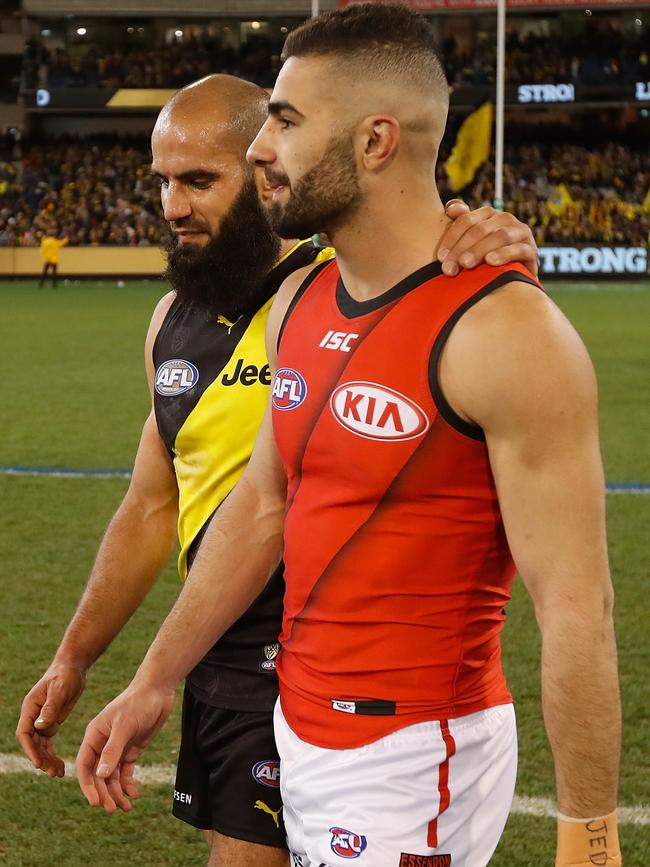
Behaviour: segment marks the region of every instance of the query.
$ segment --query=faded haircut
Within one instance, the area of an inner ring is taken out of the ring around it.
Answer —
[[[448,101],[448,85],[433,33],[425,18],[403,5],[393,2],[377,2],[351,5],[345,9],[325,13],[294,30],[287,37],[282,54],[283,62],[291,57],[330,56],[360,64],[367,74],[392,80],[400,79],[442,101]]]

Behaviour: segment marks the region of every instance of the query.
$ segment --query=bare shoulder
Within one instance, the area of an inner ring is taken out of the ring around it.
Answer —
[[[154,309],[149,325],[145,342],[145,363],[149,384],[151,390],[153,379],[154,370],[153,367],[153,349],[156,338],[164,320],[176,296],[175,291],[170,291],[159,300]]]
[[[292,272],[282,283],[277,293],[269,314],[266,333],[267,354],[272,368],[274,370],[277,351],[278,336],[288,310],[297,292],[313,272],[322,265],[323,261],[317,261],[305,267]]]
[[[596,389],[593,368],[585,346],[573,326],[552,300],[538,288],[528,283],[514,281],[496,290],[475,304],[459,321],[452,331],[442,354],[439,371],[440,383],[447,398],[459,415],[485,428],[505,415],[550,410],[562,412],[568,403],[575,407],[583,401],[595,401]]]

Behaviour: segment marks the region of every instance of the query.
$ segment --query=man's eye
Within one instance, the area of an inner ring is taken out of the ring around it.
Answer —
[[[192,182],[192,186],[199,190],[206,190],[211,186],[215,179],[197,179]]]
[[[161,188],[162,189],[166,188],[169,184],[168,179],[159,176],[158,181]]]
[[[295,124],[290,120],[289,119],[284,117],[280,117],[279,120],[282,129],[285,130],[290,128],[294,126]]]

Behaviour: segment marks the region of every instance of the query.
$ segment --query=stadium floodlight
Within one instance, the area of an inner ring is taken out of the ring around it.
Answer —
[[[83,27],[78,27],[76,30],[76,35],[84,37],[87,33],[87,28]]]
[[[311,0],[311,17],[314,18],[318,17],[319,13],[319,0]]]
[[[174,35],[177,39],[181,39],[183,36],[183,30],[179,29],[178,29],[174,31]]]

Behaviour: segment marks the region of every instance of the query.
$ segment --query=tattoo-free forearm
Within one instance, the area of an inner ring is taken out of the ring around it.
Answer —
[[[136,675],[136,680],[145,680],[158,686],[173,688],[179,683],[234,621],[245,612],[263,588],[281,558],[284,514],[284,496],[266,498],[244,476],[213,518],[206,532],[182,592],[159,632]]]
[[[541,619],[543,641],[542,658],[542,691],[545,722],[554,757],[559,811],[567,816],[578,817],[602,816],[613,810],[617,802],[621,725],[616,646],[609,599],[596,597],[585,602],[577,601],[563,609],[556,608]]]
[[[171,501],[151,509],[137,498],[127,495],[108,527],[99,549],[88,584],[57,651],[55,660],[71,663],[84,670],[90,667],[110,644],[136,610],[149,591],[169,557],[175,541],[177,513],[175,502]]]

